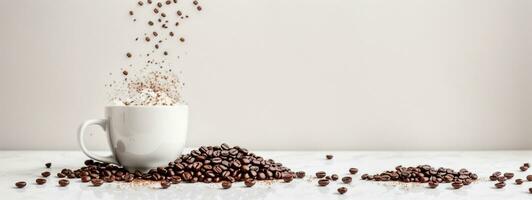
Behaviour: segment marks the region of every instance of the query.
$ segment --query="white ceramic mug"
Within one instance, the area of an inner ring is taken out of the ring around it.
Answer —
[[[121,165],[130,171],[138,170],[145,172],[150,169],[166,165],[170,162],[175,160],[182,152],[186,142],[188,119],[188,106],[184,105],[178,105],[176,106],[109,106],[105,108],[106,119],[99,119],[87,120],[80,126],[78,136],[79,143],[82,150],[88,157],[99,161]],[[84,136],[86,128],[91,125],[98,125],[102,127],[106,133],[112,154],[108,156],[98,156],[88,151],[84,143]]]

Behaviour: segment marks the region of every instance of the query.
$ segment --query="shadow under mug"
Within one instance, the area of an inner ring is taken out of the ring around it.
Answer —
[[[131,172],[138,170],[144,172],[157,167],[166,165],[180,156],[184,148],[187,134],[188,116],[188,105],[178,105],[174,106],[109,106],[105,108],[106,119],[94,119],[85,121],[79,128],[78,137],[79,144],[83,153],[94,160],[121,165]],[[91,153],[86,147],[84,141],[84,136],[86,128],[92,125],[97,125],[103,128],[107,136],[112,154],[108,156],[99,156]]]

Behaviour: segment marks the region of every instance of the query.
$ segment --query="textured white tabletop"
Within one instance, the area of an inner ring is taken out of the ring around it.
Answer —
[[[307,176],[303,179],[296,179],[290,183],[275,182],[271,183],[260,182],[251,188],[245,188],[242,183],[237,183],[227,190],[223,190],[219,184],[207,184],[201,183],[172,185],[168,190],[159,189],[159,185],[155,184],[143,186],[124,183],[117,183],[105,184],[100,187],[92,187],[88,184],[82,183],[78,179],[72,180],[68,187],[58,187],[55,174],[63,168],[75,169],[81,167],[86,158],[81,152],[49,151],[0,151],[0,199],[162,199],[307,199],[406,199],[410,200],[443,199],[481,199],[485,200],[496,199],[532,199],[532,194],[528,193],[528,188],[532,186],[532,182],[526,182],[521,185],[514,185],[514,179],[522,178],[532,173],[532,169],[528,172],[519,172],[519,166],[532,160],[532,151],[494,151],[472,152],[392,152],[386,151],[376,152],[354,151],[327,152],[303,151],[254,151],[258,155],[276,160],[296,171],[302,170],[307,172]],[[429,164],[435,167],[446,167],[456,169],[465,168],[478,174],[480,180],[459,190],[453,190],[449,184],[441,184],[437,189],[428,189],[425,184],[410,183],[370,182],[360,180],[360,175],[367,173],[371,174],[393,169],[398,164],[405,166],[416,166],[420,164]],[[318,187],[316,179],[312,175],[317,171],[321,170],[342,176],[347,175],[350,167],[359,167],[359,173],[355,175],[352,184],[344,184],[339,181],[333,182],[326,187]],[[510,172],[515,173],[515,178],[506,182],[507,186],[502,189],[495,189],[492,182],[486,180],[493,171]],[[51,170],[52,174],[45,185],[36,185],[35,180],[41,172],[47,170],[43,165],[47,162],[53,162]],[[15,189],[14,183],[21,180],[29,183],[24,189]],[[336,190],[342,186],[348,187],[348,192],[343,195],[339,195]],[[334,159],[328,161],[324,158],[326,154],[334,154]]]

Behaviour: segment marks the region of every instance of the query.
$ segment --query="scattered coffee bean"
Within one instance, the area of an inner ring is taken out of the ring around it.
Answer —
[[[348,184],[352,182],[352,178],[350,177],[346,177],[348,176],[344,177],[341,179],[343,183]]]
[[[67,176],[65,174],[61,173],[57,173],[57,177],[60,178],[64,178]]]
[[[151,20],[150,22],[149,20],[148,25],[153,26],[154,24]]]
[[[165,56],[169,54],[167,53],[169,52],[165,51],[163,53]]]
[[[520,169],[522,171],[527,171],[529,167],[523,166],[521,166]]]
[[[105,182],[103,180],[96,178],[97,179],[92,179],[91,182],[93,186],[100,186]]]
[[[174,33],[173,32],[169,32],[169,34],[172,38],[174,35]]]
[[[500,189],[501,188],[505,187],[506,184],[503,182],[497,182],[496,184],[495,182],[495,187]]]
[[[245,183],[245,186],[250,187],[254,186],[256,182],[254,179],[246,179],[244,183]]]
[[[316,177],[319,178],[324,178],[326,175],[327,174],[323,171],[318,171],[320,172],[316,172]]]
[[[503,176],[499,176],[498,178],[497,176],[497,181],[502,182],[506,181],[507,179],[507,178]]]
[[[332,177],[328,176],[323,177],[328,180],[331,180],[331,178]]]
[[[358,171],[358,169],[356,168],[350,168],[349,170],[350,174],[354,174],[353,175],[357,173]]]
[[[130,58],[132,57],[132,54],[128,52],[126,55],[129,59]]]
[[[40,185],[45,184],[47,180],[43,178],[37,178],[36,181],[37,184]]]
[[[156,37],[157,35],[158,37],[158,33],[154,31],[152,34]]]
[[[69,184],[69,180],[65,179],[60,179],[58,182],[61,187],[64,187],[68,185]]]
[[[178,17],[179,16],[183,15],[182,14],[182,13],[179,9],[177,12]]]
[[[195,0],[193,2],[194,5],[198,5],[199,2]]]
[[[150,38],[149,37],[145,37],[146,42],[149,42],[150,40]]]
[[[157,5],[160,9],[163,5],[161,2],[158,2]]]
[[[523,182],[523,180],[521,179],[516,179],[515,182],[517,185],[521,185]]]
[[[48,177],[52,174],[48,171],[45,171],[40,174],[44,177]]]
[[[129,11],[129,15],[134,15],[133,11]]]
[[[143,5],[143,2],[142,1],[138,1],[138,5],[141,6]]]
[[[318,180],[319,187],[320,186],[327,186],[328,185],[330,181],[326,179],[322,179]]]
[[[435,181],[429,181],[428,184],[430,188],[434,188],[438,187],[439,183]]]
[[[452,187],[455,189],[460,189],[463,185],[463,183],[458,181],[456,181],[452,183]]]
[[[128,75],[128,71],[124,70],[123,70],[122,74],[126,76]]]
[[[341,187],[337,189],[338,193],[343,194],[347,192],[347,188],[345,187]]]
[[[202,7],[201,6],[197,6],[197,10],[200,11],[202,10]]]
[[[49,163],[45,163],[45,167],[47,168],[51,168],[52,164],[53,163],[47,162]]]
[[[179,40],[182,42],[185,42],[185,40],[182,36]]]
[[[233,184],[229,181],[222,181],[222,183],[221,184],[223,189],[229,189],[232,185]]]
[[[494,175],[490,176],[489,178],[491,181],[495,181],[499,179],[498,178],[497,176],[492,176]]]
[[[333,159],[333,155],[326,155],[326,159],[331,160],[329,159]]]
[[[17,188],[22,188],[26,186],[26,182],[24,181],[18,181],[20,182],[16,182],[15,185]]]
[[[526,177],[527,181],[532,181],[532,175],[527,175]]]
[[[293,180],[293,176],[289,174],[285,175],[283,177],[284,182],[288,183],[292,181]]]
[[[156,8],[154,8],[153,11],[155,14],[159,13],[159,10]]]
[[[172,3],[170,2],[172,1],[168,0],[166,1],[166,5],[168,5]]]
[[[331,180],[335,181],[339,179],[337,178],[339,178],[337,174],[332,174],[331,176]]]
[[[166,189],[171,186],[171,183],[167,181],[161,181],[161,183],[160,184],[162,189]]]
[[[296,172],[297,179],[298,178],[304,178],[306,174],[304,171],[300,171]]]

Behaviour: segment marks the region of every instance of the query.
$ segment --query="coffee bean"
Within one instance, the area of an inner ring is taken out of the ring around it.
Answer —
[[[174,35],[174,33],[173,32],[169,32],[169,34],[172,38]]]
[[[47,180],[43,178],[37,178],[36,181],[37,184],[40,185],[45,184]]]
[[[177,12],[178,17],[179,16],[183,15],[182,14],[182,13],[179,9]]]
[[[233,184],[229,181],[222,181],[222,185],[221,183],[223,189],[229,189],[232,185]]]
[[[306,174],[304,171],[299,171],[297,172],[296,173],[296,177],[299,178],[304,178]]]
[[[333,155],[326,155],[326,159],[331,160],[329,159],[333,159]]]
[[[529,163],[525,163],[522,165],[528,168],[530,167],[530,164]]]
[[[328,180],[331,180],[331,178],[332,177],[328,176],[323,177]]]
[[[322,179],[318,180],[319,187],[320,186],[327,186],[328,185],[330,181],[326,179]]]
[[[161,2],[158,2],[157,5],[160,9],[163,5]]]
[[[171,183],[167,181],[161,181],[161,183],[160,184],[162,189],[166,189],[171,186]]]
[[[201,6],[197,6],[197,10],[200,11],[202,10],[202,7]]]
[[[182,42],[185,42],[185,40],[182,36],[179,40]]]
[[[501,188],[505,187],[506,184],[503,182],[499,182],[495,184],[495,187],[500,189]]]
[[[293,176],[289,174],[288,175],[284,175],[283,178],[284,182],[288,183],[292,181],[293,180]]]
[[[523,180],[521,179],[516,179],[515,182],[517,185],[521,185],[523,182]]]
[[[51,175],[52,174],[48,171],[45,171],[40,174],[44,177],[47,177]]]
[[[529,167],[523,166],[521,166],[520,169],[522,171],[527,171]]]
[[[45,163],[45,167],[47,168],[51,168],[52,164],[53,163],[47,162],[49,163]]]
[[[168,0],[166,2],[167,5],[171,4],[171,2],[172,1]]]
[[[154,8],[153,11],[155,14],[159,13],[159,10],[156,8]]]
[[[154,24],[154,22],[150,21],[149,20],[148,25],[153,26]]]
[[[339,178],[337,174],[332,174],[331,176],[331,180],[335,181],[339,179],[337,178]]]
[[[147,0],[148,5],[149,4],[152,4],[152,0]]]
[[[128,52],[127,54],[126,52],[126,56],[129,58],[132,57],[132,54]]]
[[[84,176],[82,177],[81,178],[81,182],[87,182],[91,181],[91,177],[89,176]]]
[[[439,183],[434,181],[429,181],[428,184],[430,188],[434,188],[438,187]]]
[[[350,168],[349,170],[350,174],[356,174],[358,171],[358,169],[356,168]]]
[[[323,171],[318,171],[320,172],[316,172],[316,177],[319,178],[324,178],[326,175],[327,174]]]
[[[506,181],[507,180],[506,177],[502,176],[498,177],[497,176],[497,181],[502,182]]]
[[[69,184],[69,180],[65,179],[60,179],[58,182],[61,187],[64,187],[68,185]]]
[[[341,187],[337,189],[338,193],[343,194],[347,192],[347,188],[345,187]]]
[[[463,185],[463,183],[461,182],[456,181],[452,183],[452,187],[455,189],[460,189]]]
[[[246,179],[245,182],[244,182],[247,187],[251,187],[255,185],[256,181],[253,179]]]
[[[57,173],[57,177],[60,178],[64,178],[67,176],[65,174],[61,173]]]
[[[502,175],[502,173],[498,171],[495,172],[491,175],[494,176],[498,177]]]
[[[344,177],[341,179],[343,183],[348,184],[352,182],[352,178],[350,177],[346,177],[348,176]]]
[[[169,52],[165,51],[163,53],[165,56],[169,54],[167,53]]]
[[[16,182],[15,185],[17,188],[22,188],[26,186],[26,182],[24,181],[18,181],[20,182]]]
[[[143,5],[143,2],[142,1],[138,1],[138,5],[141,6]]]
[[[91,182],[93,185],[94,186],[100,186],[105,182],[103,180],[96,178],[97,179],[92,179]]]
[[[492,181],[494,181],[498,180],[498,177],[492,175],[493,176],[491,176],[488,178]]]
[[[150,38],[149,37],[145,37],[146,42],[149,42],[150,40]]]
[[[130,16],[131,15],[134,15],[133,11],[129,11]]]
[[[532,181],[532,175],[527,175],[526,177],[527,181]]]
[[[532,193],[532,188],[529,188],[529,193]]]
[[[194,0],[193,3],[194,5],[198,5],[198,1]]]

